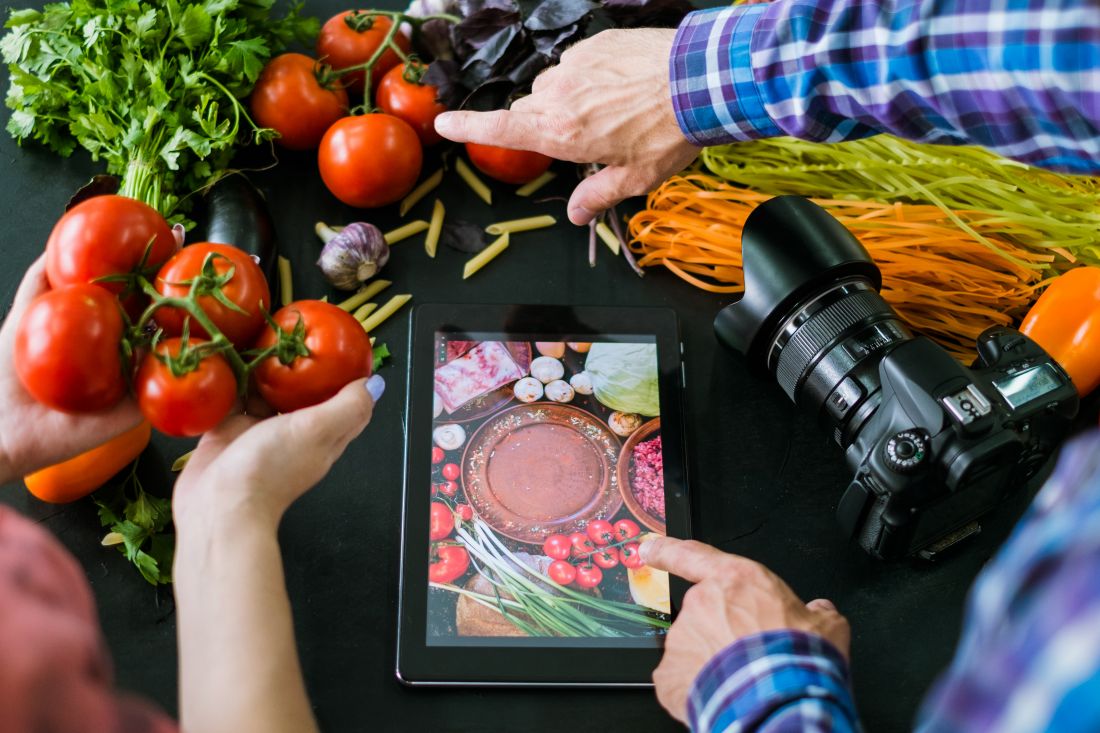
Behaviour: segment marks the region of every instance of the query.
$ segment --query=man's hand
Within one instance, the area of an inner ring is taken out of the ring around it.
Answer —
[[[658,538],[641,544],[641,557],[647,565],[670,572],[695,584],[686,594],[678,617],[666,635],[664,658],[653,674],[658,700],[677,720],[687,723],[687,701],[693,682],[705,664],[720,651],[739,639],[768,630],[793,629],[818,635],[829,641],[847,658],[851,633],[847,621],[828,600],[819,599],[805,605],[783,581],[762,565],[744,558],[724,553],[706,544],[669,538]]]
[[[662,29],[607,30],[570,48],[562,56],[559,64],[536,77],[531,95],[516,101],[508,111],[445,113],[436,119],[436,129],[442,136],[458,142],[472,142],[540,152],[555,158],[582,163],[601,163],[608,167],[578,184],[568,204],[568,217],[579,226],[627,197],[644,194],[694,160],[700,150],[684,138],[672,109],[669,80],[669,58],[675,31]]]
[[[91,449],[137,425],[142,418],[136,404],[128,397],[110,409],[100,413],[76,415],[61,413],[37,403],[23,387],[16,375],[13,359],[16,329],[26,309],[34,298],[48,290],[43,257],[39,258],[28,270],[17,292],[12,306],[0,330],[0,483],[13,480]]]

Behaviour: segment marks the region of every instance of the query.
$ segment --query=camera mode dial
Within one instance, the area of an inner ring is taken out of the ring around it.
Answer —
[[[898,433],[891,437],[886,444],[884,452],[887,465],[892,471],[903,474],[913,472],[923,465],[928,455],[928,438],[923,432],[914,430],[907,430]]]

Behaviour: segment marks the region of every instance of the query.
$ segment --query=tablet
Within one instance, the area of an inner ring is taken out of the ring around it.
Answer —
[[[654,535],[689,536],[689,520],[681,412],[682,352],[675,312],[666,309],[550,306],[421,305],[411,315],[406,450],[397,662],[397,678],[410,685],[645,686],[660,659],[664,637],[686,585],[640,563],[638,546]]]

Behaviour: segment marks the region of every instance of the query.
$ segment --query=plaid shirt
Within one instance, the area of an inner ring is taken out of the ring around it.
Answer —
[[[969,596],[963,633],[953,662],[924,701],[916,727],[918,731],[1100,732],[1100,432],[1095,432],[1065,448],[1057,468],[997,556],[980,575]],[[739,640],[715,656],[696,677],[688,704],[692,730],[710,733],[737,731],[849,731],[860,730],[849,688],[847,665],[837,651],[821,638],[799,632],[773,631]]]
[[[835,143],[885,132],[920,142],[975,144],[1032,164],[1077,173],[1100,173],[1100,5],[1094,0],[777,0],[773,3],[696,12],[688,15],[678,30],[669,63],[673,106],[685,137],[701,146],[782,135]]]

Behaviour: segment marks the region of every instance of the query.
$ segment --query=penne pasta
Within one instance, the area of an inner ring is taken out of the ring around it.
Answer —
[[[403,217],[408,213],[408,211],[433,190],[441,184],[444,171],[442,167],[423,181],[399,203],[399,215]]]
[[[368,317],[378,307],[376,303],[366,303],[360,307],[354,312],[354,316],[358,321],[362,321]]]
[[[362,321],[363,328],[369,333],[374,330],[404,305],[412,298],[411,294],[400,294],[394,296],[386,303],[369,316],[366,320]]]
[[[489,234],[494,235],[500,235],[506,233],[514,233],[527,231],[549,227],[557,223],[555,217],[548,215],[542,215],[493,223],[486,227],[485,231]]]
[[[596,232],[599,237],[616,256],[620,253],[621,242],[604,222],[600,221],[596,226]]]
[[[436,199],[434,203],[433,210],[427,235],[425,241],[425,250],[429,257],[434,258],[436,253],[437,248],[445,213],[445,208],[440,200]]]
[[[284,307],[293,301],[293,287],[291,265],[288,259],[280,255],[277,260],[280,283],[281,299],[281,303]]]
[[[384,239],[387,245],[392,245],[428,229],[429,227],[429,222],[422,220],[415,220],[392,230],[384,234]]]
[[[338,307],[349,312],[353,312],[380,292],[392,284],[390,281],[382,279],[376,279],[360,288],[357,292],[345,300],[338,304]]]
[[[557,174],[551,171],[546,171],[538,177],[517,189],[516,195],[522,197],[528,197],[539,190],[555,178]]]
[[[492,200],[491,191],[462,158],[458,157],[455,162],[455,167],[456,171],[459,175],[474,192],[487,204],[492,205]]]
[[[509,234],[506,232],[496,240],[483,250],[472,258],[468,260],[464,268],[463,279],[467,279],[481,269],[504,250],[509,246]]]

